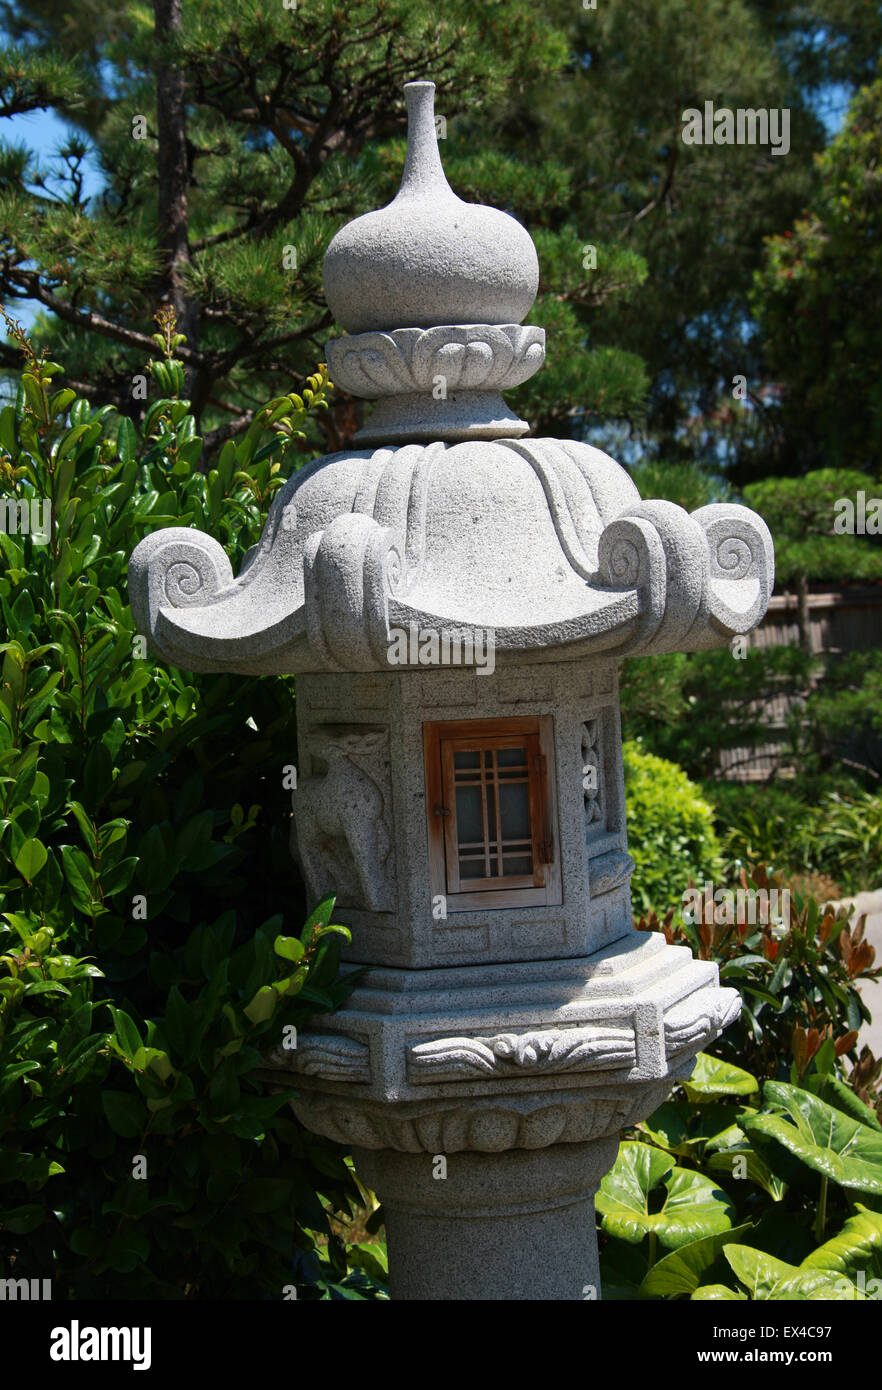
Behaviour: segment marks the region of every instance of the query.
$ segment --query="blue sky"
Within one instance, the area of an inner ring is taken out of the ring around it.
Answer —
[[[45,159],[53,153],[65,140],[69,133],[77,133],[74,127],[69,126],[50,110],[31,112],[6,118],[0,126],[0,134],[6,143],[23,143]],[[85,190],[88,195],[99,192],[102,186],[102,178],[95,162],[89,157]]]

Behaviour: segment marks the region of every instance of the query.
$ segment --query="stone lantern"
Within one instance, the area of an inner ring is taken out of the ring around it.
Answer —
[[[355,448],[309,462],[276,495],[260,542],[237,578],[217,541],[192,529],[168,528],[142,541],[130,560],[130,590],[138,627],[167,661],[190,671],[297,674],[298,772],[292,845],[312,898],[335,891],[338,918],[353,930],[346,960],[369,966],[342,1012],[318,1018],[294,1051],[275,1050],[264,1074],[296,1073],[295,1111],[307,1128],[352,1147],[358,1174],[384,1201],[395,1299],[586,1299],[599,1292],[593,1194],[616,1155],[619,1130],[647,1116],[741,1008],[737,993],[719,986],[717,967],[632,926],[617,677],[624,656],[724,646],[763,617],[773,582],[773,544],[762,518],[740,505],[709,505],[690,514],[668,501],[643,501],[623,468],[586,443],[532,438],[499,393],[528,379],[544,361],[544,331],[522,324],[538,291],[538,262],[530,236],[510,215],[457,199],[443,174],[434,129],[432,83],[406,85],[409,126],[404,180],[392,204],[346,225],[332,241],[323,264],[327,301],[347,335],[327,344],[332,381],[377,405]]]

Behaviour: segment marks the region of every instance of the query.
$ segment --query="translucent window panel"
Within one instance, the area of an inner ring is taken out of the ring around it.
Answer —
[[[460,846],[478,844],[483,845],[485,837],[484,832],[484,823],[481,807],[482,789],[480,784],[469,786],[458,785],[456,789],[456,807],[457,837]]]
[[[526,772],[527,764],[527,756],[525,748],[504,748],[497,750],[497,762],[500,769],[507,768],[518,768]]]
[[[475,878],[487,877],[487,858],[485,849],[481,846],[467,846],[460,852],[459,865],[460,874],[466,877]]]
[[[461,855],[459,859],[459,872],[461,878],[474,879],[490,877],[487,871],[487,861],[483,851],[478,854]]]
[[[528,853],[524,855],[511,855],[507,854],[503,856],[503,872],[505,876],[528,875],[533,872],[532,855]]]
[[[518,782],[501,782],[498,788],[499,806],[503,847],[510,840],[530,840],[531,834],[529,792],[526,781]]]
[[[462,770],[480,770],[480,752],[476,750],[474,751],[459,751],[454,753],[454,767],[457,771]]]

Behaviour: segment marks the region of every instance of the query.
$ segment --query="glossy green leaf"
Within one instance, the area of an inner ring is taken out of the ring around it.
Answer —
[[[694,1240],[674,1250],[653,1265],[640,1287],[640,1296],[659,1298],[693,1294],[701,1282],[702,1275],[714,1264],[726,1244],[734,1244],[743,1241],[754,1228],[749,1222],[739,1226]]]
[[[128,1013],[121,1009],[111,1006],[110,1012],[114,1022],[116,1036],[121,1046],[128,1056],[132,1057],[142,1045],[142,1039],[134,1022]]]
[[[53,419],[67,410],[68,408],[76,398],[76,392],[70,388],[64,388],[53,394],[50,400],[50,413]]]
[[[38,838],[27,839],[17,852],[14,862],[17,869],[28,882],[32,882],[40,872],[46,863],[48,856],[46,848]]]
[[[85,910],[89,908],[92,893],[93,871],[89,861],[82,851],[72,846],[62,846],[60,850],[65,875],[77,906]]]
[[[742,1291],[736,1291],[722,1284],[711,1284],[698,1287],[691,1295],[691,1301],[746,1301],[748,1295]]]
[[[106,1089],[102,1094],[101,1099],[105,1114],[112,1130],[117,1134],[126,1138],[133,1138],[139,1135],[146,1124],[146,1110],[143,1100],[136,1094]]]
[[[97,836],[94,825],[85,810],[79,802],[72,800],[68,805],[76,820],[90,853],[97,856],[98,848]]]
[[[701,1166],[708,1172],[718,1174],[725,1180],[752,1182],[766,1191],[774,1202],[781,1202],[787,1190],[785,1182],[775,1175],[761,1157],[749,1145],[739,1148],[729,1147],[716,1152],[705,1152]]]
[[[133,422],[127,417],[123,416],[120,421],[117,437],[117,451],[122,462],[127,465],[134,461],[137,452],[138,438]]]
[[[824,1078],[821,1098],[829,1104],[863,1124],[882,1133],[882,1125],[875,1112],[851,1089],[834,1076],[830,1075]]]
[[[724,1247],[724,1256],[752,1300],[854,1301],[856,1290],[848,1291],[842,1286],[844,1282],[833,1277],[826,1271],[793,1266],[766,1253],[744,1245],[728,1245]]]
[[[50,1211],[42,1204],[25,1204],[15,1207],[0,1211],[0,1231],[5,1231],[13,1234],[28,1235],[50,1218]]]
[[[862,1270],[873,1277],[882,1279],[882,1214],[858,1204],[857,1213],[846,1220],[839,1234],[826,1241],[803,1260],[801,1267],[828,1271],[852,1277]]]
[[[646,1134],[656,1146],[680,1156],[687,1156],[696,1142],[690,1135],[687,1119],[688,1107],[681,1102],[667,1101],[662,1104],[651,1116],[640,1125],[641,1132]]]
[[[305,948],[302,942],[297,938],[280,935],[275,938],[273,949],[278,956],[293,962],[299,961],[305,953]]]
[[[34,376],[28,372],[23,372],[21,378],[28,405],[35,414],[41,423],[48,421],[47,399],[43,388]]]
[[[765,1104],[781,1108],[782,1113],[747,1116],[739,1120],[740,1127],[772,1169],[788,1180],[793,1176],[795,1166],[802,1165],[832,1180],[847,1189],[882,1195],[882,1134],[835,1109],[807,1091],[785,1083],[767,1082],[764,1089]]]
[[[682,1083],[689,1099],[694,1101],[749,1096],[759,1090],[759,1083],[749,1072],[732,1064],[699,1052],[696,1058],[695,1067],[690,1077]]]
[[[58,464],[71,452],[86,433],[89,427],[83,424],[79,424],[66,431],[59,444],[56,455],[56,464]]]
[[[652,1232],[668,1248],[675,1249],[699,1238],[732,1228],[733,1205],[723,1189],[698,1172],[675,1166],[671,1157],[648,1145],[626,1141],[621,1146],[613,1169],[604,1177],[596,1198],[596,1208],[603,1218],[603,1228],[616,1238],[636,1243]],[[654,1195],[659,1199],[660,1210],[651,1211]],[[665,1192],[656,1194],[654,1189],[664,1186]]]
[[[272,1016],[278,1000],[278,995],[271,986],[263,986],[257,992],[243,1011],[245,1015],[252,1023],[256,1024],[264,1022]]]
[[[300,939],[308,949],[316,930],[328,926],[333,912],[336,899],[334,895],[329,895],[322,899],[306,920]]]

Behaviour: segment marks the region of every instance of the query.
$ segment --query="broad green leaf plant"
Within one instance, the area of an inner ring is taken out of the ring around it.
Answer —
[[[601,1236],[604,1297],[634,1299],[865,1301],[882,1297],[882,1127],[873,1110],[830,1070],[835,1060],[833,1048],[817,1053],[821,1065],[802,1075],[803,1084],[759,1082],[742,1068],[700,1053],[691,1079],[622,1144],[614,1167],[603,1179],[596,1200]]]

